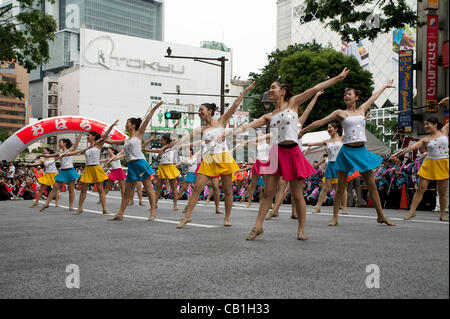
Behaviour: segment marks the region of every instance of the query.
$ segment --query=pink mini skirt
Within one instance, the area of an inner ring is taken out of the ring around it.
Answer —
[[[266,175],[281,176],[285,181],[304,179],[314,174],[315,171],[311,164],[307,161],[298,145],[291,147],[285,147],[278,145],[274,145],[271,149],[268,163],[260,163],[258,175]]]
[[[118,169],[111,170],[109,174],[108,175],[108,179],[112,181],[122,180],[126,179],[126,175],[122,168],[118,168]]]

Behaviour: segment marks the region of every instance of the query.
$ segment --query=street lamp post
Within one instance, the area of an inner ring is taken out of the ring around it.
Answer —
[[[224,56],[217,58],[200,57],[178,56],[173,56],[170,46],[167,50],[167,54],[164,58],[190,59],[196,61],[196,62],[200,62],[220,67],[221,69],[221,80],[220,103],[221,107],[220,112],[222,116],[224,114],[225,100],[225,62],[229,60]],[[220,62],[220,64],[212,63],[207,61],[211,61],[211,60]]]

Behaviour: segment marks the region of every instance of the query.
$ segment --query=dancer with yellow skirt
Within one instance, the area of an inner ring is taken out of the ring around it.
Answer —
[[[31,208],[37,206],[42,195],[48,186],[53,186],[55,183],[55,178],[58,174],[58,170],[56,166],[56,162],[58,155],[54,153],[54,151],[49,148],[45,147],[42,153],[43,159],[40,159],[35,162],[31,164],[27,163],[23,163],[25,167],[33,167],[37,166],[44,165],[44,170],[45,174],[41,177],[37,179],[41,186],[40,186],[38,194],[35,200],[30,207]],[[57,192],[55,199],[56,203],[57,208],[59,205],[60,194]]]
[[[158,177],[156,195],[156,203],[158,202],[161,192],[162,187],[165,182],[167,186],[167,180],[168,180],[173,193],[174,211],[178,210],[177,202],[178,198],[177,179],[181,172],[176,168],[174,164],[174,160],[175,152],[169,149],[164,150],[160,149],[157,150],[144,148],[144,151],[152,153],[160,153],[161,157],[158,168]],[[164,147],[171,143],[171,139],[169,135],[163,135],[161,141],[163,147]]]
[[[428,154],[420,168],[418,173],[419,177],[418,188],[414,195],[409,213],[403,220],[410,220],[416,216],[416,210],[422,199],[423,195],[431,181],[435,180],[437,183],[440,207],[440,221],[450,221],[445,212],[447,205],[447,194],[449,179],[449,144],[448,140],[449,132],[449,122],[443,127],[437,118],[431,118],[424,121],[424,128],[428,136],[401,151],[400,153],[392,155],[390,159],[395,159],[400,157],[407,153],[418,149],[424,146],[427,148]]]
[[[187,207],[185,216],[177,226],[178,229],[182,228],[188,223],[192,222],[191,214],[198,201],[201,192],[204,188],[209,178],[215,176],[220,175],[225,196],[225,211],[224,226],[232,226],[230,218],[233,202],[232,181],[234,173],[241,170],[230,153],[227,144],[223,139],[226,124],[241,103],[244,97],[253,87],[256,83],[253,83],[243,91],[226,113],[216,120],[213,117],[216,110],[216,105],[207,103],[201,105],[199,109],[199,116],[206,124],[196,129],[188,135],[169,144],[167,148],[171,148],[177,144],[181,144],[184,142],[193,138],[199,138],[205,141],[207,149],[197,174],[194,190],[189,200]]]

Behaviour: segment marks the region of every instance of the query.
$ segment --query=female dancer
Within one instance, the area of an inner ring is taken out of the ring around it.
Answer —
[[[188,165],[188,169],[186,177],[181,189],[178,193],[178,199],[183,196],[184,193],[189,187],[190,186],[195,184],[196,178],[197,176],[195,172],[198,166],[198,160],[196,156],[194,154],[193,148],[189,148],[190,156],[182,161],[175,165],[178,169],[182,164],[187,163]]]
[[[111,170],[109,174],[108,175],[108,180],[106,183],[105,198],[108,193],[112,187],[115,181],[118,181],[121,193],[121,197],[123,198],[124,196],[126,175],[121,166],[121,161],[119,160],[115,160],[117,161],[111,161],[109,164],[111,168]],[[109,158],[112,158],[118,154],[118,150],[110,148],[108,151]],[[109,159],[104,159],[99,162],[107,162],[108,160]]]
[[[313,123],[301,131],[302,134],[319,127],[334,120],[341,121],[344,129],[344,143],[335,161],[334,167],[338,173],[338,188],[334,200],[333,217],[328,226],[336,226],[338,223],[338,213],[345,194],[347,186],[347,177],[349,172],[359,171],[363,177],[368,188],[370,196],[375,205],[378,217],[376,222],[385,224],[389,226],[395,226],[395,224],[384,216],[380,199],[376,186],[373,169],[377,168],[382,163],[382,158],[375,154],[369,153],[365,147],[366,140],[365,129],[365,113],[386,88],[393,88],[393,81],[389,81],[383,88],[376,92],[364,103],[357,108],[357,103],[361,92],[351,88],[346,89],[344,95],[344,101],[347,106],[347,110],[336,110],[323,119]]]
[[[304,186],[304,179],[315,172],[312,167],[305,158],[298,143],[298,112],[299,106],[309,99],[315,96],[319,92],[343,80],[349,71],[346,67],[338,76],[321,83],[301,94],[295,96],[289,89],[288,85],[279,81],[273,82],[268,93],[269,97],[275,104],[275,108],[274,112],[265,115],[249,124],[237,129],[234,134],[238,134],[247,129],[260,127],[268,124],[274,133],[274,140],[279,144],[273,146],[270,153],[268,167],[263,167],[263,173],[267,172],[266,181],[266,186],[259,209],[258,217],[255,224],[246,240],[253,240],[259,235],[263,234],[262,224],[269,209],[280,177],[290,182],[291,192],[295,207],[297,208],[299,225],[297,235],[298,240],[303,240],[307,239],[304,229],[306,217],[306,204],[302,193]]]
[[[59,192],[62,185],[66,183],[68,184],[69,198],[69,212],[74,210],[73,206],[75,198],[75,181],[80,177],[74,168],[73,163],[73,156],[66,156],[64,157],[60,157],[61,162],[61,166],[58,175],[56,175],[54,187],[48,196],[46,202],[39,211],[43,211],[48,208],[51,201]],[[74,144],[68,139],[60,139],[59,143],[59,147],[61,151],[60,156],[64,155],[66,153],[72,152],[77,149],[79,143],[84,132],[81,132],[78,136]]]
[[[125,190],[119,211],[108,221],[116,221],[123,220],[123,216],[126,209],[134,194],[134,189],[137,181],[142,181],[145,189],[149,197],[151,208],[149,220],[153,222],[156,218],[156,201],[151,176],[154,172],[149,163],[145,160],[145,156],[142,152],[142,139],[146,129],[154,113],[164,102],[161,101],[153,107],[143,121],[139,118],[128,118],[125,129],[129,134],[130,138],[126,140],[116,140],[106,139],[105,142],[114,145],[124,145],[124,149],[117,155],[113,158],[108,160],[109,162],[126,158],[128,165],[128,171],[125,186]]]
[[[109,214],[106,207],[106,200],[103,186],[103,182],[108,179],[108,177],[101,166],[100,161],[101,150],[105,142],[105,138],[109,135],[117,124],[119,120],[116,120],[108,129],[102,137],[100,134],[95,131],[90,131],[87,136],[87,140],[90,145],[88,148],[68,153],[62,156],[71,156],[85,153],[86,163],[80,179],[81,185],[81,189],[78,208],[75,215],[80,215],[83,211],[83,206],[89,185],[94,184],[96,185],[100,200],[102,204],[103,214]]]
[[[56,165],[56,160],[58,159],[58,155],[54,153],[54,151],[49,148],[45,147],[42,153],[44,159],[40,159],[35,162],[31,164],[27,163],[24,163],[25,167],[33,167],[41,165],[44,165],[44,173],[45,173],[42,177],[38,178],[38,181],[41,185],[39,189],[38,195],[37,195],[35,200],[29,208],[32,208],[38,205],[39,201],[47,187],[55,185],[55,176],[59,174]],[[58,191],[55,199],[56,203],[55,207],[59,207],[59,202],[60,196]]]
[[[443,128],[441,124],[436,118],[431,118],[424,121],[424,130],[429,135],[416,143],[406,148],[399,153],[391,156],[391,160],[402,156],[407,153],[418,149],[426,145],[428,153],[418,173],[419,177],[418,187],[414,195],[409,213],[403,220],[410,220],[416,216],[416,210],[421,201],[429,183],[434,180],[437,182],[440,208],[440,220],[445,222],[449,220],[445,213],[447,205],[447,192],[449,180],[449,159],[448,148],[449,122]]]
[[[327,168],[325,172],[325,182],[323,185],[322,190],[315,208],[313,212],[315,214],[320,212],[322,204],[326,201],[326,196],[331,190],[333,186],[337,184],[337,179],[338,175],[335,169],[335,161],[338,154],[340,150],[343,145],[344,138],[342,134],[343,132],[342,128],[341,123],[337,121],[329,122],[327,129],[330,139],[321,142],[309,143],[304,143],[303,146],[325,146],[327,150],[328,156],[328,161]],[[347,191],[345,190],[343,206],[343,214],[347,214]]]
[[[253,83],[243,91],[226,113],[221,116],[218,120],[213,119],[216,108],[216,104],[203,104],[200,106],[199,113],[200,118],[205,121],[204,125],[177,141],[172,142],[169,148],[175,145],[191,138],[196,134],[203,133],[203,138],[206,143],[206,147],[205,154],[198,172],[194,190],[187,205],[186,214],[177,227],[179,229],[184,227],[187,223],[192,222],[191,214],[199,198],[200,194],[207,182],[209,178],[219,175],[221,176],[223,188],[225,196],[225,211],[224,226],[232,226],[230,218],[233,202],[232,183],[232,179],[235,172],[239,171],[239,168],[229,151],[226,141],[223,140],[225,126],[228,121],[236,110],[246,94],[252,89],[255,83]]]
[[[165,182],[166,185],[170,184],[172,190],[174,207],[173,209],[174,211],[178,210],[177,202],[178,200],[177,179],[180,174],[180,172],[173,163],[174,161],[175,151],[168,149],[150,149],[144,148],[144,151],[151,153],[157,153],[161,154],[161,157],[158,168],[158,178],[156,194],[156,203],[157,205],[160,196],[162,187]],[[162,148],[171,143],[172,141],[169,135],[164,135],[161,139]],[[168,179],[169,183],[166,183]]]

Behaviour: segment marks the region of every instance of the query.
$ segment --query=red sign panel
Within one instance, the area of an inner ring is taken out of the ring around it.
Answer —
[[[438,16],[428,16],[427,33],[427,39],[426,54],[427,58],[426,75],[426,104],[430,106],[427,108],[427,112],[437,112],[438,108],[436,104],[438,96],[437,88],[438,56]]]
[[[443,42],[442,50],[443,62],[443,68],[449,68],[449,40]]]

